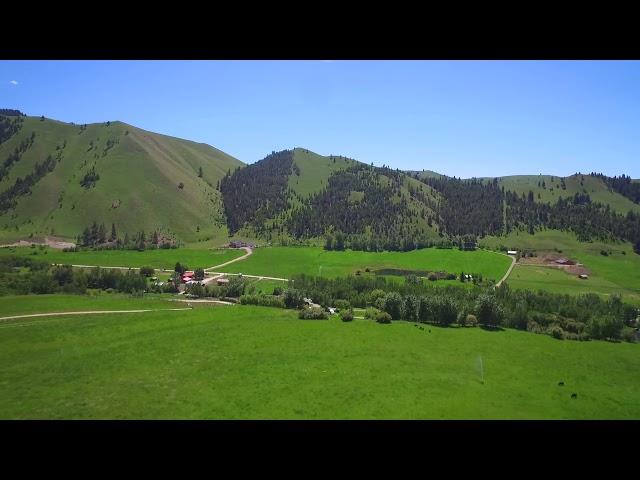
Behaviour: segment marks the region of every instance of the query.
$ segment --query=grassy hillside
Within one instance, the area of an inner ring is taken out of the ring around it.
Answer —
[[[426,328],[421,331],[406,321],[383,325],[364,320],[345,323],[334,317],[327,321],[302,321],[292,311],[239,305],[178,311],[4,321],[0,327],[0,385],[0,418],[9,419],[161,419],[443,419],[637,419],[640,415],[640,385],[636,379],[640,363],[637,344],[599,342],[571,342],[514,330],[491,332],[476,328]]]
[[[592,201],[610,205],[612,209],[625,215],[629,210],[640,212],[640,206],[622,195],[613,191],[600,179],[586,175],[575,175],[564,178],[566,189],[562,189],[560,177],[545,175],[519,175],[515,176],[499,177],[498,181],[501,186],[508,190],[527,195],[529,191],[533,191],[535,202],[556,202],[559,197],[572,197],[577,193],[590,195]],[[544,181],[544,189],[541,185]]]
[[[33,170],[36,162],[41,162],[49,155],[57,159],[56,166],[31,188],[31,194],[19,197],[16,208],[0,215],[0,239],[4,241],[50,235],[72,239],[95,220],[109,226],[115,222],[119,234],[158,230],[170,233],[187,243],[226,235],[226,228],[216,184],[228,170],[240,165],[240,161],[210,146],[150,132],[119,122],[113,122],[80,126],[48,119],[25,117],[22,130],[0,145],[0,161],[4,160],[21,142],[35,132],[35,140],[0,182],[0,192],[12,186],[18,177],[23,178]],[[92,169],[100,176],[94,186],[85,189],[80,182]],[[200,167],[203,174],[202,179],[198,176]]]
[[[293,163],[299,168],[299,175],[295,173],[289,176],[288,182],[289,188],[303,197],[307,197],[320,191],[327,186],[328,180],[333,173],[357,164],[355,160],[337,156],[323,156],[302,148],[295,148],[294,151]]]

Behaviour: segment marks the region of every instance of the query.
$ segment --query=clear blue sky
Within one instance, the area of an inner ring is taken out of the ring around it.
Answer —
[[[640,179],[640,62],[419,61],[0,61],[0,108],[17,108],[30,115],[42,115],[68,122],[85,123],[119,120],[148,130],[207,143],[251,164],[273,151],[301,146],[322,154],[341,154],[369,163],[408,169],[428,169],[461,177],[548,173],[558,175],[596,171],[611,175],[625,173]]]

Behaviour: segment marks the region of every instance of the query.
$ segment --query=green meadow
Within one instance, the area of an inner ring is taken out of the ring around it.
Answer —
[[[173,312],[57,317],[41,321],[3,321],[0,330],[0,419],[467,419],[640,419],[640,383],[636,380],[640,362],[637,344],[563,341],[546,336],[511,330],[489,332],[478,328],[416,328],[406,321],[383,325],[365,320],[344,323],[335,317],[325,321],[299,321],[294,311],[240,305]]]
[[[403,252],[327,251],[320,247],[265,247],[256,249],[253,255],[244,260],[219,269],[224,272],[241,273],[286,278],[302,273],[330,277],[335,277],[353,274],[358,270],[364,273],[366,268],[373,270],[385,268],[394,268],[412,270],[445,271],[458,274],[462,271],[480,273],[486,278],[498,280],[505,274],[511,262],[507,256],[489,251],[462,251],[455,249],[440,249],[432,248]]]
[[[208,267],[217,265],[246,254],[245,250],[225,249],[198,249],[186,248],[146,250],[141,252],[134,250],[106,250],[67,252],[51,248],[6,247],[0,249],[0,255],[13,255],[32,258],[53,263],[84,265],[135,267],[150,266],[155,268],[174,269],[176,262],[186,264],[189,268]]]
[[[110,310],[158,309],[183,307],[183,303],[169,302],[170,294],[154,295],[148,294],[141,298],[136,298],[129,295],[100,292],[88,295],[60,294],[30,295],[22,295],[0,296],[0,317],[37,313]]]
[[[505,237],[487,237],[480,242],[483,246],[491,248],[501,245],[511,249],[535,249],[539,255],[548,252],[560,253],[583,264],[590,272],[588,280],[581,280],[576,277],[552,268],[534,267],[516,267],[510,275],[507,283],[516,288],[530,288],[567,293],[584,293],[591,292],[606,295],[620,293],[628,300],[636,303],[640,303],[640,255],[634,254],[631,243],[623,242],[615,244],[599,242],[579,242],[572,233],[546,230],[531,235],[523,232],[513,233]],[[607,252],[606,256],[600,254],[603,250]]]
[[[622,294],[624,301],[635,304],[640,305],[640,294],[611,282],[600,276],[592,275],[586,281],[557,268],[528,265],[517,265],[509,276],[507,283],[510,287],[518,289],[541,290],[564,294],[576,294],[595,293],[604,296],[609,296],[615,294]]]

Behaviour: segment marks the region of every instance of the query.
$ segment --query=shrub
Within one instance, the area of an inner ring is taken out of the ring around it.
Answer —
[[[316,307],[304,307],[299,313],[299,319],[327,319],[328,317],[327,313],[323,309]]]
[[[386,292],[380,289],[373,289],[369,294],[369,303],[374,306],[376,306],[376,302],[380,299],[384,299],[385,295],[386,297]]]
[[[205,276],[205,273],[203,268],[196,268],[194,272],[194,276],[195,280],[203,280]]]
[[[348,322],[353,321],[354,316],[353,315],[353,311],[351,310],[345,310],[347,311],[342,311],[340,315],[342,321],[344,322]]]
[[[415,295],[409,295],[404,298],[402,313],[402,318],[409,320],[417,320],[419,311],[420,301]]]
[[[367,319],[375,320],[380,310],[374,307],[370,307],[365,310],[364,318]]]
[[[503,313],[494,296],[483,294],[478,297],[475,308],[475,313],[480,324],[492,326],[498,326],[502,323]]]
[[[564,337],[564,333],[563,329],[559,326],[558,325],[554,325],[547,329],[547,333],[553,337],[554,338],[559,339],[563,339]]]
[[[285,303],[283,298],[278,296],[262,295],[243,295],[239,297],[240,304],[251,305],[257,305],[273,307],[281,308],[285,308]]]
[[[634,343],[636,340],[636,335],[634,330],[630,328],[626,328],[622,331],[621,338],[622,340],[628,342]]]
[[[431,297],[422,296],[420,300],[419,310],[418,315],[418,319],[422,322],[434,322],[436,318],[435,315],[435,300]]]
[[[342,311],[343,310],[349,310],[351,306],[349,301],[341,299],[339,299],[335,301],[335,306],[338,310]]]
[[[390,316],[387,312],[381,311],[376,314],[376,315],[375,319],[377,323],[387,324],[391,323],[392,319],[391,314]]]
[[[450,298],[446,297],[438,297],[434,303],[435,309],[435,316],[436,322],[442,325],[449,325],[455,322],[457,318],[457,306]]]
[[[282,295],[283,291],[284,290],[280,287],[274,287],[273,294],[274,295]]]
[[[383,310],[389,314],[393,320],[401,319],[402,313],[403,300],[399,293],[395,292],[389,292],[384,298],[384,306]]]
[[[605,315],[603,316],[595,316],[590,319],[588,326],[588,332],[593,338],[600,339],[614,339],[619,338],[624,326],[624,324],[622,320],[612,315]]]
[[[284,301],[286,308],[298,308],[302,307],[304,303],[303,296],[302,292],[296,289],[292,288],[288,288],[284,293]]]
[[[478,321],[475,315],[471,314],[467,314],[465,322],[466,326],[475,327],[477,326],[478,322]]]
[[[140,274],[147,277],[153,276],[155,273],[155,272],[154,268],[147,266],[145,266],[140,268]]]

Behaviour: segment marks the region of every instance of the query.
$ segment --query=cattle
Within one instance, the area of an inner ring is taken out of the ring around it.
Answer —
[[[558,386],[564,386],[564,382],[562,381],[558,383]]]
[[[572,393],[571,396],[572,399],[577,399],[577,393]]]

